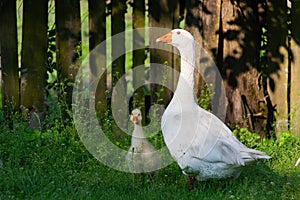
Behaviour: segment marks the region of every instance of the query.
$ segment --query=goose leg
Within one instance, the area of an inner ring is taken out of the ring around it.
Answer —
[[[193,176],[188,176],[188,187],[190,190],[194,189],[194,183],[195,177]]]

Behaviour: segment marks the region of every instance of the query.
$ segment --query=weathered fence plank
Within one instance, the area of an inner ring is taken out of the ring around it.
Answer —
[[[0,7],[0,57],[2,81],[2,108],[4,112],[5,116],[9,117],[10,111],[8,108],[9,104],[12,100],[15,104],[15,109],[19,109],[19,80],[18,63],[17,32],[16,5],[16,1],[6,0],[1,2]]]
[[[267,54],[268,59],[267,64],[268,88],[270,98],[274,106],[275,106],[277,123],[277,133],[288,130],[288,89],[288,44],[287,9],[287,5],[286,0],[274,1],[276,0],[267,0],[267,35],[268,37]]]
[[[225,119],[226,109],[225,91],[221,84],[222,83],[222,79],[215,66],[222,62],[223,47],[220,43],[220,28],[221,0],[213,1],[206,0],[201,2],[193,0],[186,2],[186,19],[185,29],[189,30],[193,35],[197,43],[201,47],[197,47],[196,56],[195,84],[194,91],[198,99],[199,97],[199,103],[204,102],[203,98],[208,98],[205,93],[206,89],[205,84],[209,86],[211,98],[210,107],[213,111],[213,113],[221,119]]]
[[[47,74],[46,75],[47,67],[46,69],[47,57],[47,47],[48,13],[48,0],[25,0],[23,8],[23,27],[22,31],[23,35],[22,40],[21,76],[20,94],[21,105],[27,108],[34,107],[34,112],[46,112],[46,90],[45,90]],[[37,124],[32,126],[38,126]]]
[[[292,35],[291,40],[291,68],[290,66],[291,72],[290,71],[291,76],[291,80],[290,85],[291,86],[290,93],[290,103],[291,111],[290,115],[291,123],[291,132],[296,135],[300,135],[300,86],[299,88],[300,82],[300,29],[299,25],[300,13],[300,2],[298,1],[294,1],[292,2],[291,19],[291,31]]]
[[[122,133],[121,129],[127,129],[128,113],[128,108],[125,106],[127,105],[126,92],[127,87],[125,78],[121,79],[125,72],[125,28],[126,0],[112,0],[111,28],[111,32],[112,36],[118,35],[117,37],[113,37],[112,42],[112,57],[112,80],[113,92],[111,106],[112,104],[112,111],[113,115],[116,125],[113,125],[113,132],[115,136],[119,137]]]
[[[102,43],[98,50],[90,57],[90,79],[93,80],[99,78],[97,89],[95,94],[90,94],[93,96],[90,98],[95,98],[95,108],[101,121],[105,116],[107,109],[107,100],[106,96],[107,86],[106,53],[106,47],[107,47],[106,43]],[[96,48],[100,43],[106,40],[106,2],[103,0],[88,0],[89,24],[89,50],[90,52]],[[102,77],[95,77],[100,75],[101,73]]]
[[[80,65],[79,58],[81,55],[81,35],[80,4],[79,0],[56,0],[55,5],[56,41],[56,47],[57,63],[58,79],[61,84],[62,82],[62,87],[64,94],[60,95],[61,100],[66,101],[66,105],[71,109],[73,86],[69,83],[73,83],[77,74],[78,69]]]
[[[133,19],[132,17],[133,25],[133,50],[134,48],[133,55],[133,68],[135,68],[133,75],[133,87],[137,90],[134,92],[133,101],[133,108],[138,108],[141,110],[143,118],[143,123],[145,123],[145,97],[144,93],[145,75],[145,71],[144,62],[146,57],[145,54],[145,28],[145,14],[145,0],[134,0],[133,3],[133,14],[132,12]],[[142,87],[137,88],[137,86],[141,86],[142,84]]]
[[[150,0],[149,3],[149,24],[150,28],[153,27],[158,27],[170,29],[178,28],[179,24],[179,1],[157,0]],[[168,52],[157,49],[150,49],[150,63],[155,63],[166,64],[171,67],[173,66],[174,57],[172,53],[172,47],[166,47]],[[163,86],[152,85],[151,90],[151,101],[155,103],[161,103],[167,106],[172,97],[172,92],[165,89],[162,94],[158,94],[160,89]],[[149,33],[150,37],[150,46],[155,46],[156,42],[155,42],[158,37],[166,33],[167,32],[161,32],[156,29],[154,30],[150,29]],[[167,75],[160,71],[152,70],[150,76],[152,76],[154,80],[158,80],[162,81],[164,77],[167,77]],[[175,86],[174,83],[173,74],[168,77],[166,81],[169,81],[169,83],[164,83],[172,87],[169,89],[174,90]]]
[[[213,113],[217,116],[222,120],[226,119],[226,114],[227,104],[226,93],[221,75],[213,68],[216,66],[221,68],[223,60],[223,41],[222,20],[220,19],[222,10],[222,1],[218,0],[214,1],[206,0],[203,3],[201,13],[201,17],[203,21],[203,40],[202,44],[204,49],[207,53],[206,52],[202,53],[202,57],[200,67],[200,69],[204,68],[203,69],[204,78],[210,90],[211,94],[211,101],[212,109]],[[221,69],[218,68],[220,72]]]
[[[190,0],[192,1],[186,1],[185,4],[185,29],[190,32],[193,36],[197,44],[202,45],[203,43],[203,32],[205,31],[203,27],[204,19],[201,17],[205,17],[205,15],[202,16],[202,12],[203,12],[202,8],[204,3],[199,2],[201,1],[194,0]],[[199,98],[201,94],[201,91],[203,91],[204,81],[199,71],[201,68],[197,69],[199,70],[196,69],[194,79],[195,77],[194,92],[197,98]],[[200,60],[200,56],[201,56],[197,51],[196,54],[196,65],[199,66]],[[213,33],[210,37],[214,37]],[[210,17],[213,16],[212,14]]]
[[[221,20],[222,32],[219,33],[223,44],[219,44],[219,47],[223,45],[223,60],[222,64],[218,63],[224,81],[228,103],[226,121],[231,124],[236,124],[242,127],[246,127],[250,130],[264,135],[266,130],[266,116],[267,110],[264,100],[263,88],[261,86],[261,79],[259,79],[261,70],[259,64],[259,57],[261,30],[259,24],[258,5],[258,1],[236,1],[222,0]]]

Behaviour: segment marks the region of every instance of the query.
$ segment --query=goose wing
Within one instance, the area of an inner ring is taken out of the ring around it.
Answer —
[[[257,150],[247,148],[245,145],[238,141],[229,128],[218,118],[214,115],[198,106],[190,110],[186,110],[182,109],[181,111],[172,110],[162,117],[162,129],[166,143],[172,156],[177,160],[181,160],[181,156],[194,159],[194,158],[212,163],[223,163],[233,165],[244,165],[249,162],[259,159],[266,159],[271,158],[262,152]]]
[[[232,165],[244,165],[250,162],[260,159],[268,159],[272,157],[268,156],[263,152],[257,150],[251,149],[247,147],[243,144],[235,137],[230,129],[218,118],[214,115],[203,109],[199,107],[198,112],[200,116],[206,116],[204,118],[210,120],[206,120],[205,127],[200,127],[203,125],[198,123],[199,127],[199,133],[195,139],[192,147],[191,148],[191,155],[197,158],[204,160],[208,162],[220,162]],[[203,142],[203,137],[206,142]],[[207,130],[203,132],[202,130]]]

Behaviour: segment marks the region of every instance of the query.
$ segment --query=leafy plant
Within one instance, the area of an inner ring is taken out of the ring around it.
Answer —
[[[167,82],[167,78],[168,78],[166,73],[164,71],[164,75],[163,75],[161,87],[155,92],[157,98],[156,103],[159,104],[164,102],[163,95],[161,95],[165,93],[165,88],[166,90],[165,86]],[[164,65],[168,66],[169,65],[167,61],[166,62],[165,60]]]
[[[290,138],[291,136],[290,132],[282,132],[280,135],[280,137],[278,139],[279,146],[282,146],[286,144]]]
[[[238,139],[240,141],[247,146],[247,147],[252,148],[260,147],[261,145],[261,138],[259,134],[255,133],[253,133],[246,128],[242,128],[236,127],[237,128],[233,130],[233,133]]]
[[[204,109],[210,111],[211,109],[211,98],[212,98],[214,94],[210,92],[210,87],[211,89],[213,85],[211,84],[207,85],[209,84],[204,84],[203,88],[200,93],[200,97],[197,100],[198,105]]]

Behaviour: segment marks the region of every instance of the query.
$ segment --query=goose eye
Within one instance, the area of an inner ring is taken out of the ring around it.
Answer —
[[[177,31],[178,36],[181,32],[179,31]]]
[[[140,116],[140,113],[138,113],[138,116]]]

